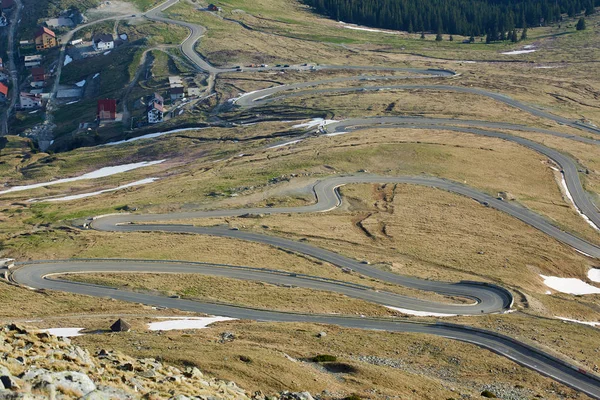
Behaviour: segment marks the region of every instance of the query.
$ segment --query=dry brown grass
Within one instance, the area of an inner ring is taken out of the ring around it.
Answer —
[[[381,399],[395,396],[424,399],[455,398],[463,394],[477,397],[487,383],[493,382],[493,389],[513,390],[525,397],[539,395],[549,399],[576,396],[575,392],[489,352],[470,345],[426,335],[402,334],[344,329],[331,326],[319,326],[304,324],[279,324],[235,321],[218,324],[205,330],[148,334],[137,331],[118,335],[81,336],[74,341],[94,349],[111,348],[122,350],[139,357],[154,357],[159,354],[169,363],[195,365],[216,377],[234,381],[248,390],[262,390],[268,392],[284,390],[308,390],[316,394],[327,390],[326,398],[339,398],[354,392],[368,398]],[[355,371],[348,373],[331,373],[312,363],[300,360],[312,357],[318,354],[331,354],[337,356],[339,362],[349,365]],[[399,368],[378,366],[362,361],[364,356],[373,356],[394,360]],[[231,331],[237,336],[232,342],[220,343],[220,332]],[[317,338],[316,333],[323,330],[327,331],[327,337]],[[252,362],[241,362],[240,356],[248,357]],[[295,360],[286,359],[287,354]]]
[[[159,292],[165,295],[180,295],[187,299],[224,303],[263,309],[311,313],[355,315],[384,316],[398,315],[397,313],[382,306],[348,297],[337,293],[293,287],[289,288],[261,282],[232,279],[206,275],[179,274],[74,274],[65,276],[65,279],[139,291]]]

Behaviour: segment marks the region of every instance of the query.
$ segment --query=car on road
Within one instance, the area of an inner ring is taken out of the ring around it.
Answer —
[[[289,66],[291,65],[286,64],[282,67],[287,68],[291,67]]]

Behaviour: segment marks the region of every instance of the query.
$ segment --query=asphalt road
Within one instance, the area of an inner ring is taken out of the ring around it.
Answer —
[[[293,97],[319,94],[342,93],[390,90],[411,90],[415,89],[426,90],[440,90],[474,94],[484,96],[506,104],[541,118],[551,120],[560,124],[586,131],[593,134],[600,134],[600,129],[549,113],[539,108],[518,101],[506,95],[478,88],[446,85],[386,85],[334,88],[313,89],[300,91],[299,89],[334,83],[353,81],[364,81],[397,80],[403,78],[384,76],[355,76],[282,85],[252,92],[245,94],[234,102],[238,105],[244,107],[260,106],[286,98]],[[418,70],[422,74],[430,71],[430,76],[445,76],[452,71],[439,70]],[[294,91],[290,93],[283,93],[288,91]],[[347,69],[350,67],[338,67]],[[280,96],[273,96],[282,93]]]
[[[84,261],[77,262],[73,260],[68,262],[59,262],[23,264],[13,271],[13,278],[18,282],[31,287],[64,291],[105,298],[112,298],[125,301],[196,312],[260,321],[291,322],[301,322],[339,325],[344,327],[386,331],[431,334],[471,343],[490,350],[573,388],[585,393],[594,398],[600,399],[600,380],[595,376],[563,362],[540,350],[536,349],[510,338],[487,331],[443,323],[425,324],[389,319],[362,318],[327,315],[312,315],[260,310],[180,299],[168,298],[149,294],[124,291],[100,286],[48,279],[44,279],[45,275],[76,271],[129,271],[133,269],[150,270],[155,267],[167,271],[171,268],[183,268],[188,271],[199,266],[195,265],[188,268],[180,264],[157,261],[153,263],[129,262],[109,262],[101,263],[94,261],[89,264]]]

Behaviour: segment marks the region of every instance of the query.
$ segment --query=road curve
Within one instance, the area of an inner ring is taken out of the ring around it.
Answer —
[[[314,315],[261,310],[233,306],[170,298],[155,295],[125,291],[107,287],[43,278],[49,274],[59,274],[75,270],[79,272],[95,271],[100,267],[112,271],[130,272],[130,267],[137,266],[143,269],[149,269],[149,265],[144,265],[140,262],[109,262],[101,263],[94,261],[89,265],[84,261],[71,260],[70,262],[55,262],[23,263],[12,271],[12,278],[18,282],[31,287],[58,290],[81,294],[183,310],[259,321],[288,322],[301,322],[339,325],[343,327],[385,331],[431,334],[474,344],[508,358],[516,362],[597,399],[600,399],[600,379],[594,375],[558,359],[540,350],[505,336],[483,330],[443,323],[428,324],[390,319],[360,318],[329,315]],[[174,267],[173,263],[157,261],[151,264],[160,269],[167,271]]]
[[[474,94],[484,96],[511,106],[538,117],[554,121],[558,123],[595,134],[600,136],[600,129],[544,111],[539,108],[520,102],[506,95],[478,88],[446,85],[387,85],[315,89],[298,91],[298,89],[308,88],[325,84],[353,81],[369,81],[406,79],[402,77],[378,76],[353,76],[289,84],[277,86],[244,94],[234,102],[241,107],[251,107],[264,105],[276,101],[291,97],[319,94],[360,92],[367,91],[394,90],[440,90]],[[429,70],[433,76],[447,76],[439,70]],[[295,90],[289,94],[283,92]],[[421,73],[428,70],[420,70]]]

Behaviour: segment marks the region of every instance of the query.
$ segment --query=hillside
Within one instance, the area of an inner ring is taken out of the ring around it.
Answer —
[[[103,349],[94,353],[75,345],[67,338],[59,338],[43,331],[35,330],[12,324],[0,328],[0,351],[6,354],[0,361],[0,399],[41,399],[46,398],[79,399],[161,399],[165,398],[183,400],[192,398],[234,400],[264,400],[265,396],[258,392],[250,395],[233,383],[206,377],[197,367],[188,367],[182,370],[150,358],[138,359],[130,357],[118,352]],[[279,395],[269,396],[269,400],[277,399],[288,400],[312,400],[309,393],[283,393]]]

